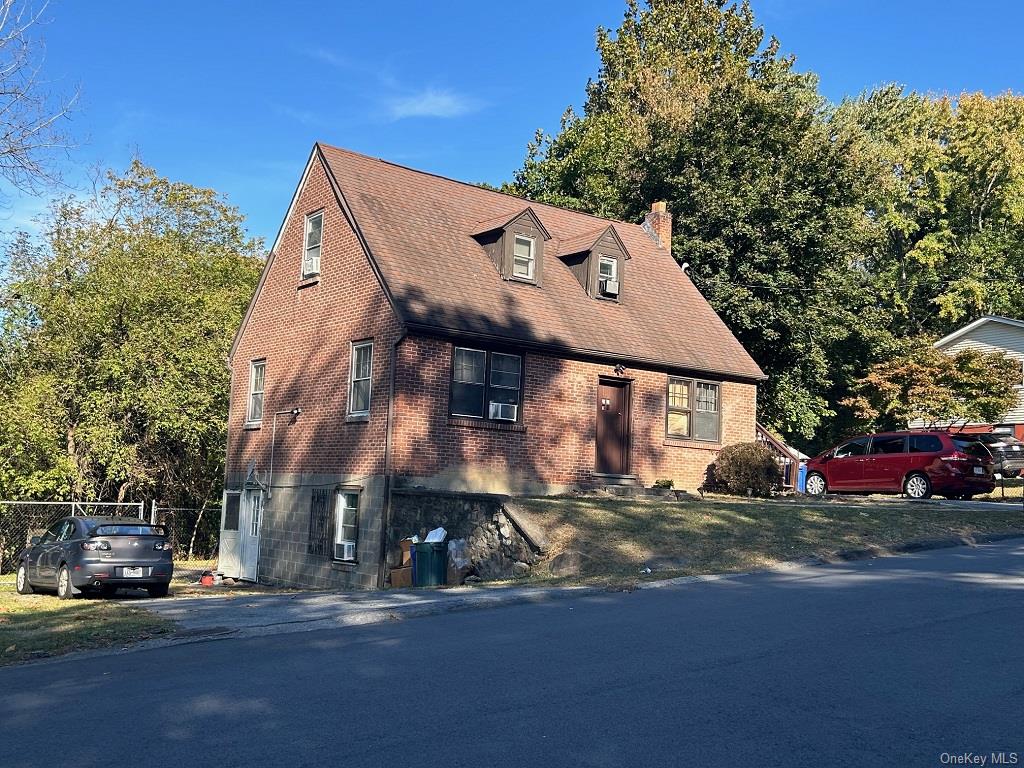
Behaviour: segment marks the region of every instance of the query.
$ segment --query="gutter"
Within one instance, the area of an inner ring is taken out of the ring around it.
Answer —
[[[497,344],[510,345],[549,354],[553,353],[590,361],[624,363],[634,367],[686,374],[698,374],[747,383],[756,383],[766,381],[769,377],[762,372],[758,375],[725,370],[717,370],[683,365],[667,361],[640,357],[599,350],[580,348],[554,342],[533,341],[486,333],[442,328],[423,323],[407,322],[407,328],[416,333],[431,337],[449,339],[470,339]]]
[[[384,502],[381,515],[381,533],[377,585],[379,589],[383,589],[385,585],[388,530],[390,526],[393,484],[392,479],[392,436],[395,414],[395,385],[396,377],[397,349],[399,345],[407,336],[407,330],[403,327],[397,338],[391,344],[389,354],[389,379],[387,419],[385,435],[384,468]]]

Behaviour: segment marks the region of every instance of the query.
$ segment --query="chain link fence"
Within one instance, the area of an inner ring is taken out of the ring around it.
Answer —
[[[153,503],[150,508],[150,522],[165,526],[168,538],[174,549],[175,560],[192,561],[210,561],[216,559],[219,540],[221,511],[220,507],[189,508],[161,507]]]
[[[65,501],[44,502],[0,500],[0,575],[15,572],[17,565],[17,556],[29,542],[32,536],[40,535],[53,523],[65,516],[122,515],[143,518],[145,514],[144,503],[91,502]]]

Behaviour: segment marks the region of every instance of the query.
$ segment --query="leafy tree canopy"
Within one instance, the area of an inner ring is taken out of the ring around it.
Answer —
[[[223,458],[229,375],[225,361],[229,345],[253,291],[262,264],[260,243],[246,237],[241,216],[210,190],[167,180],[137,161],[122,176],[111,174],[93,199],[66,199],[54,204],[41,243],[21,235],[10,249],[0,308],[0,394],[8,406],[0,410],[0,497],[128,499],[159,498],[166,503],[199,506],[216,490]]]
[[[934,348],[927,339],[912,339],[900,345],[893,357],[873,365],[866,376],[853,386],[853,395],[844,403],[851,407],[865,429],[884,430],[905,428],[910,421],[927,425],[981,423],[996,421],[1016,403],[1021,365],[998,353],[985,354],[975,350],[963,350],[954,355],[948,355]]]
[[[833,108],[820,96],[814,75],[801,73],[757,23],[747,2],[732,4],[719,0],[629,0],[622,25],[614,32],[598,29],[599,73],[589,85],[582,115],[567,109],[557,135],[536,134],[508,190],[535,199],[626,220],[639,221],[654,200],[667,200],[674,219],[673,253],[722,318],[770,377],[759,391],[759,418],[788,439],[811,449],[850,428],[856,417],[845,402],[854,384],[904,337],[944,333],[986,311],[1024,314],[1024,292],[1019,290],[1022,254],[1021,195],[1024,100],[1017,96],[930,98],[891,85]]]

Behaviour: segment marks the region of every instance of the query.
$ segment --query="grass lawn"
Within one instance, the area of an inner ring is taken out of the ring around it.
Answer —
[[[565,550],[578,550],[588,555],[580,578],[554,578],[547,570],[551,557],[535,568],[528,581],[546,582],[619,583],[636,580],[642,567],[661,557],[648,578],[747,571],[809,556],[826,556],[841,550],[877,546],[883,547],[917,539],[986,533],[1024,532],[1024,510],[988,509],[961,509],[940,504],[859,499],[851,501],[778,500],[770,502],[724,499],[672,501],[578,498],[518,500],[548,533],[553,556]]]
[[[59,600],[52,594],[17,595],[12,579],[5,575],[0,583],[0,666],[30,659],[63,654],[73,651],[117,646],[169,633],[174,629],[174,623],[144,609],[144,601],[129,598],[108,600],[93,599]]]

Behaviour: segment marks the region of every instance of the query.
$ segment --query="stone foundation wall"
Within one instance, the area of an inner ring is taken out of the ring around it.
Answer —
[[[416,490],[397,490],[392,493],[391,522],[388,533],[388,566],[398,565],[401,553],[400,540],[414,535],[424,538],[429,530],[442,526],[448,533],[448,540],[461,539],[466,540],[466,555],[470,564],[470,573],[486,580],[503,579],[526,573],[540,559],[502,509],[507,497],[499,495],[454,493]]]

